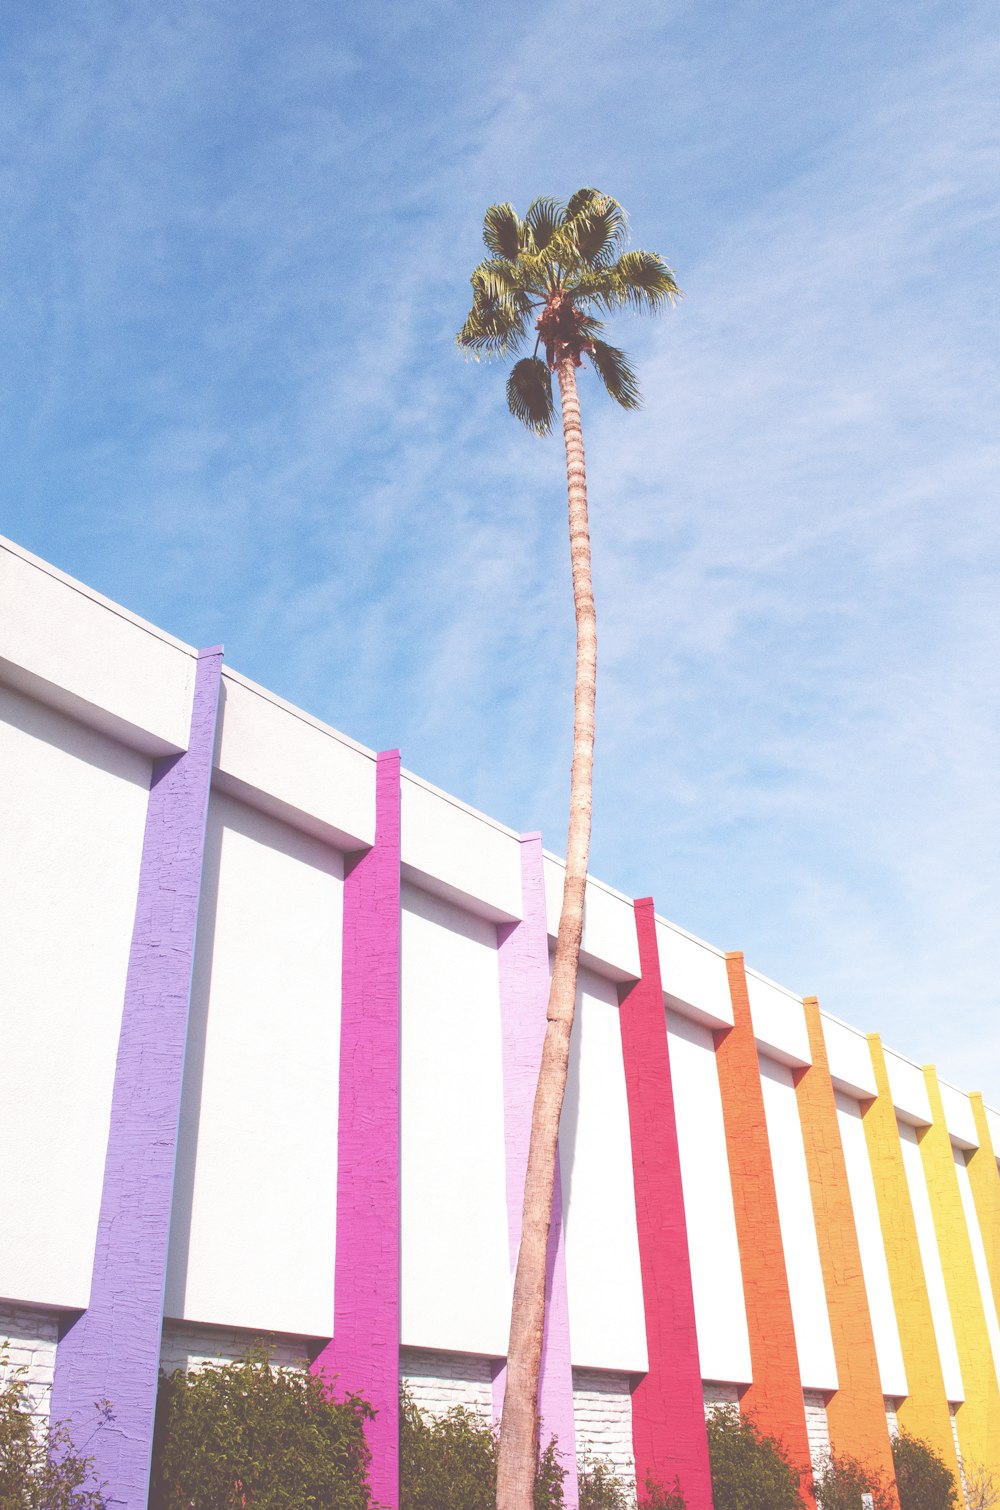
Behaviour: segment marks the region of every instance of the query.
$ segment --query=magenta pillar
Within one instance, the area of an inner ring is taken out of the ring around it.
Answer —
[[[333,1338],[316,1359],[312,1368],[329,1380],[336,1394],[363,1393],[378,1413],[365,1429],[372,1454],[370,1479],[374,1498],[388,1510],[398,1507],[399,1435],[399,1234],[400,1212],[399,1135],[400,1039],[400,758],[398,750],[377,756],[375,842],[345,876],[339,1093],[337,1208]]]
[[[545,1031],[550,974],[541,835],[534,832],[521,837],[522,922],[498,927],[499,984],[502,1031],[509,1253],[512,1274],[516,1266],[521,1234],[522,1211],[532,1111]],[[539,1394],[542,1444],[556,1436],[566,1474],[564,1489],[566,1510],[577,1510],[578,1500],[572,1373],[564,1243],[561,1182],[557,1165],[547,1256],[546,1293],[547,1306]],[[506,1364],[498,1366],[493,1385],[494,1412],[499,1418],[504,1398]]]
[[[146,1510],[159,1360],[178,1123],[222,659],[221,646],[198,653],[189,742],[186,752],[155,762],[151,781],[116,1065],[89,1306],[68,1328],[57,1346],[52,1397],[52,1419],[70,1421],[82,1451],[94,1460],[96,1477],[109,1485],[110,1503],[120,1510]],[[108,1400],[112,1415],[98,1420],[95,1403]]]
[[[636,1211],[648,1354],[648,1370],[634,1388],[632,1398],[633,1442],[638,1486],[641,1493],[648,1475],[670,1489],[678,1477],[688,1510],[712,1510],[712,1495],[689,1253],[680,1168],[665,1011],[652,899],[634,902],[641,978],[621,1000],[620,1021],[629,1112]]]

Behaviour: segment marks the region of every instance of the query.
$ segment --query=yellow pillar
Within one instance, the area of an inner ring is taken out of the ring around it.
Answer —
[[[1000,1466],[1000,1393],[955,1161],[955,1154],[946,1123],[941,1093],[934,1066],[925,1066],[923,1073],[932,1112],[932,1123],[919,1142],[966,1398],[956,1412],[960,1448],[966,1465],[975,1464],[995,1472]]]
[[[974,1092],[969,1097],[973,1112],[979,1145],[978,1149],[967,1157],[967,1166],[985,1249],[987,1263],[995,1304],[1000,1312],[1000,1175],[981,1093]]]
[[[932,1446],[958,1478],[959,1469],[929,1296],[927,1291],[918,1238],[885,1059],[879,1034],[868,1035],[877,1095],[863,1113],[863,1123],[873,1175],[883,1240],[909,1393],[898,1409],[899,1426]]]

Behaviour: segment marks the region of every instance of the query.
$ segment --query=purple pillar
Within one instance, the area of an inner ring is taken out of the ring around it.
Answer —
[[[314,1361],[313,1370],[327,1378],[338,1397],[353,1391],[365,1395],[379,1414],[365,1429],[372,1456],[370,1479],[374,1498],[387,1510],[398,1507],[399,1437],[399,1231],[400,1209],[399,1140],[400,1026],[400,758],[398,750],[377,756],[375,842],[345,877],[339,1099],[337,1204],[333,1339]]]
[[[70,1420],[80,1446],[94,1461],[97,1478],[108,1483],[111,1504],[129,1510],[146,1510],[180,1101],[223,648],[215,647],[198,653],[188,751],[156,762],[152,774],[115,1073],[104,1178],[88,1309],[71,1325],[58,1344],[52,1394],[52,1419]],[[108,1400],[113,1417],[98,1421],[94,1404]]]
[[[521,836],[522,922],[497,928],[503,1056],[509,1256],[513,1274],[520,1244],[523,1200],[533,1104],[544,1038],[550,974],[541,835],[533,833]],[[566,1510],[577,1510],[578,1498],[573,1393],[560,1174],[557,1162],[546,1271],[546,1316],[539,1393],[542,1445],[555,1436],[567,1474],[564,1484]],[[493,1384],[494,1411],[498,1417],[502,1411],[506,1374],[506,1363],[498,1367]]]

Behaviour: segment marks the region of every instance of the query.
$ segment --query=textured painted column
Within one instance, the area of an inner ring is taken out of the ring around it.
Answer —
[[[398,1396],[399,1383],[400,1209],[399,1140],[400,1030],[400,758],[398,750],[377,756],[375,842],[345,876],[339,1098],[336,1247],[333,1338],[313,1362],[313,1370],[327,1378],[338,1397],[354,1391],[364,1395],[379,1413],[365,1427],[372,1454],[370,1480],[374,1498],[387,1510],[398,1507],[399,1437]]]
[[[761,1430],[781,1440],[793,1462],[803,1471],[803,1493],[811,1504],[811,1463],[803,1395],[754,1033],[742,952],[731,952],[725,957],[735,1026],[715,1033],[716,1051],[748,1327],[753,1382],[741,1398],[741,1412],[754,1418]]]
[[[550,973],[541,834],[532,833],[521,836],[522,922],[497,927],[503,1065],[509,1253],[511,1273],[515,1270],[520,1241],[524,1189],[533,1104],[545,1031]],[[546,1270],[546,1316],[539,1390],[540,1435],[543,1446],[553,1435],[559,1443],[561,1462],[568,1471],[563,1488],[567,1510],[577,1510],[578,1500],[572,1373],[564,1243],[561,1179],[557,1162]],[[493,1406],[497,1419],[502,1412],[506,1375],[506,1363],[498,1365],[493,1382]]]
[[[632,1426],[637,1482],[641,1493],[648,1477],[671,1489],[678,1477],[688,1510],[712,1510],[712,1493],[689,1252],[680,1166],[665,1011],[652,898],[634,902],[641,978],[621,1000],[620,1019],[629,1114],[636,1212],[649,1368],[632,1392]]]
[[[969,1096],[980,1146],[967,1156],[967,1166],[986,1254],[987,1266],[996,1307],[1000,1312],[1000,1172],[981,1093],[975,1092]]]
[[[912,1434],[929,1442],[957,1476],[958,1466],[943,1375],[899,1135],[886,1064],[879,1036],[871,1033],[868,1038],[878,1096],[863,1111],[863,1123],[872,1171],[890,1282],[909,1393],[897,1410],[899,1425]]]
[[[948,1132],[939,1084],[933,1065],[924,1067],[923,1073],[932,1113],[932,1124],[921,1136],[920,1149],[966,1398],[956,1411],[960,1448],[965,1464],[988,1467],[995,1473],[1000,1466],[1000,1392],[955,1162],[955,1152]]]
[[[88,1309],[68,1328],[58,1345],[52,1394],[52,1419],[72,1419],[86,1454],[93,1458],[97,1478],[109,1484],[110,1504],[130,1510],[146,1510],[180,1101],[222,658],[221,646],[198,654],[188,750],[155,763],[151,781],[114,1081],[105,1169]],[[112,1414],[95,1426],[95,1402],[108,1400]]]
[[[850,1455],[883,1475],[890,1483],[894,1481],[894,1470],[872,1324],[830,1070],[817,998],[806,997],[804,1007],[812,1064],[797,1075],[796,1091],[839,1387],[828,1401],[826,1409],[832,1452]]]

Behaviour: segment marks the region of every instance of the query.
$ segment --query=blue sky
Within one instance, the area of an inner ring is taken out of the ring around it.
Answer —
[[[8,8],[0,70],[4,204],[0,530],[187,641],[226,644],[230,664],[373,747],[401,746],[407,767],[516,828],[541,828],[550,849],[564,846],[573,649],[560,444],[523,433],[504,411],[502,368],[465,364],[455,349],[486,204],[599,185],[630,209],[635,239],[675,265],[686,299],[673,315],[615,329],[640,366],[647,404],[640,416],[617,412],[591,380],[583,388],[602,655],[592,870],[787,985],[1000,1103],[998,696],[998,229],[1000,20],[993,0],[683,3],[334,4],[23,2]]]

